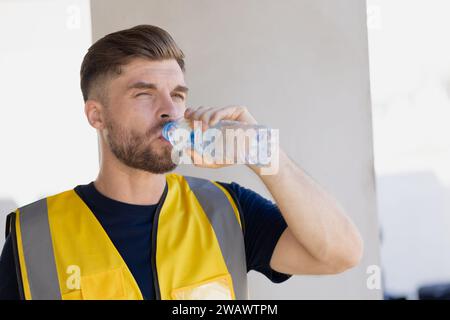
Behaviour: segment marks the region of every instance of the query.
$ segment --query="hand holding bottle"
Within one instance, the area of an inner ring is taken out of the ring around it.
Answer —
[[[253,164],[259,166],[268,164],[267,160],[270,141],[270,129],[262,125],[258,125],[254,118],[244,106],[229,106],[221,108],[209,108],[201,107],[195,110],[188,108],[185,113],[185,117],[174,122],[167,123],[163,129],[163,135],[178,150],[184,150],[196,166],[210,168],[218,168],[235,164]],[[202,132],[197,131],[200,123]],[[184,130],[184,140],[180,139]]]

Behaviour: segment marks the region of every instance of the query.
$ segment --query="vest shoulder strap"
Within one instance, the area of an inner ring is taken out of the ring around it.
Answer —
[[[235,293],[237,299],[247,299],[248,294],[247,283],[247,271],[245,247],[241,211],[235,216],[235,210],[232,205],[233,202],[239,212],[238,202],[232,196],[228,189],[220,190],[223,186],[209,180],[195,177],[185,176],[190,188],[193,192],[207,215],[216,236],[227,267],[232,277]],[[227,191],[230,195],[231,199],[226,196]]]
[[[220,185],[225,189],[226,189],[232,198],[235,203],[236,207],[237,207],[241,223],[241,226],[243,234],[245,235],[245,222],[242,208],[238,200],[237,196],[233,190],[227,185],[226,184],[221,182],[216,182]]]
[[[27,280],[27,286],[24,287],[25,297],[28,299],[60,300],[61,296],[59,285],[53,248],[49,223],[47,203],[47,198],[44,198],[19,208],[17,217],[20,230],[15,230],[17,240],[19,259],[23,264],[21,262],[22,279],[26,273]]]

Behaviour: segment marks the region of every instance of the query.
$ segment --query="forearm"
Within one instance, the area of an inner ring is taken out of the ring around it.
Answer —
[[[272,195],[288,225],[291,232],[299,243],[316,259],[325,263],[342,264],[351,264],[353,259],[359,260],[362,249],[362,243],[359,233],[354,225],[346,215],[338,202],[300,168],[280,149],[279,170],[276,175],[262,175],[257,167],[249,166],[261,179]]]

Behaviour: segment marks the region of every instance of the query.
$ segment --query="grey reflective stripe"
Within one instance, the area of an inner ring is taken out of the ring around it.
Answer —
[[[232,277],[236,299],[242,300],[248,299],[247,280],[247,272],[245,248],[243,233],[235,214],[233,208],[228,199],[222,190],[210,181],[198,178],[185,176],[185,178],[205,212],[213,228],[217,238],[227,267]]]
[[[48,217],[47,202],[45,198],[18,209],[20,210],[19,217],[22,245],[28,280],[32,300],[60,300],[61,296],[52,243]]]

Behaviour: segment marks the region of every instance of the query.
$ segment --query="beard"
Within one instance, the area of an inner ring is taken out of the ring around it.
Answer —
[[[163,145],[156,139],[161,131],[164,123],[148,130],[143,134],[136,133],[132,130],[127,130],[118,123],[114,123],[109,117],[106,119],[107,137],[107,141],[110,149],[117,159],[129,167],[145,171],[156,174],[162,174],[173,170],[178,166],[171,160],[171,155],[172,147],[168,145]]]

